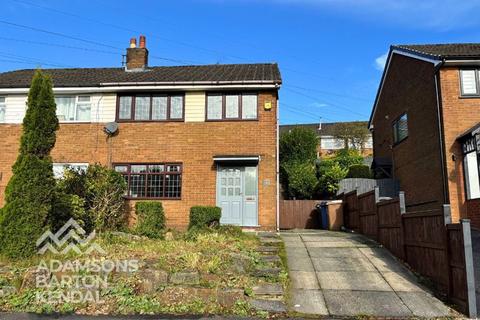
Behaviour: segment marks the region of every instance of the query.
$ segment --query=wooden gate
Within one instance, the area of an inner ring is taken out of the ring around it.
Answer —
[[[314,206],[322,201],[314,200],[280,200],[280,217],[279,221],[280,229],[320,229],[321,225],[319,215]]]

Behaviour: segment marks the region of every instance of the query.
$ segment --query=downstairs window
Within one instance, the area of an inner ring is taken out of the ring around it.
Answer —
[[[476,135],[471,137],[462,143],[463,159],[464,179],[465,183],[466,193],[467,200],[473,199],[480,198],[480,185],[479,172],[478,159],[477,152],[478,154],[476,138],[478,136]]]
[[[126,196],[127,198],[138,199],[181,199],[182,164],[166,163],[153,163],[149,164],[114,164],[114,170],[122,174],[128,186]]]

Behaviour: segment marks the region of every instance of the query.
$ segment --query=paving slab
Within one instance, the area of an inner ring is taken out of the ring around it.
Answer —
[[[399,271],[397,272],[408,271],[397,259],[392,256],[390,252],[384,248],[374,248],[368,247],[370,248],[359,248],[359,251],[363,253],[378,270],[382,272]]]
[[[320,289],[320,288],[315,271],[290,271],[289,274],[291,282],[291,287],[294,289]]]
[[[362,258],[366,257],[356,248],[326,248],[310,247],[306,250],[308,250],[310,256],[314,258],[326,258],[343,257]]]
[[[281,284],[277,284],[265,283],[258,286],[253,287],[252,290],[255,295],[267,295],[274,296],[283,295],[283,288]]]
[[[398,292],[398,294],[402,300],[413,313],[416,317],[425,317],[429,318],[434,317],[446,317],[450,315],[450,310],[439,300],[429,294],[422,292]]]
[[[344,241],[328,242],[324,242],[318,241],[320,242],[305,242],[305,245],[307,248],[310,247],[333,248],[360,248],[364,247],[366,248],[369,246],[366,244],[362,244],[356,243],[349,241]]]
[[[253,299],[254,300],[250,300],[250,305],[251,304],[253,308],[263,311],[272,312],[282,313],[287,311],[285,304],[281,301],[275,300]]]
[[[305,248],[305,244],[303,242],[299,241],[285,241],[284,244],[285,248]]]
[[[338,257],[339,258],[311,258],[315,271],[321,272],[330,271],[376,271],[375,267],[365,258]]]
[[[408,292],[420,292],[425,291],[418,282],[414,276],[407,273],[391,272],[383,272],[382,275],[390,286],[397,292],[401,291]]]
[[[335,272],[317,272],[317,276],[321,287],[324,290],[332,289],[335,290],[354,290],[377,291],[392,291],[392,289],[379,273],[375,271],[373,272],[343,271],[345,272],[333,271]]]
[[[323,236],[313,235],[302,235],[301,237],[304,242],[325,242],[352,241],[352,240],[346,238],[340,237]]]
[[[318,315],[327,315],[329,314],[325,304],[325,301],[321,290],[312,290],[296,289],[292,289],[291,292],[291,310],[297,312],[305,314]]]
[[[395,317],[407,317],[412,316],[412,313],[394,292],[359,291],[341,290],[323,290],[326,304],[331,315],[336,316],[358,316]]]
[[[314,267],[313,267],[311,259],[307,256],[303,257],[297,257],[293,258],[287,257],[287,261],[288,269],[292,271],[314,271]]]
[[[287,256],[290,260],[295,258],[302,257],[309,257],[308,253],[306,248],[302,247],[285,247],[285,249]]]

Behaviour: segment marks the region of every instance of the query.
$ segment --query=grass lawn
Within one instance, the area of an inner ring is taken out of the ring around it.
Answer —
[[[270,263],[264,261],[256,249],[260,244],[258,239],[254,234],[241,232],[237,227],[222,227],[208,232],[193,233],[182,233],[170,232],[167,240],[153,239],[120,233],[106,233],[98,235],[95,241],[107,254],[92,253],[87,255],[40,255],[28,260],[12,261],[0,258],[0,311],[54,312],[88,314],[145,314],[156,313],[179,314],[227,314],[249,316],[268,316],[266,312],[255,311],[248,302],[253,293],[252,288],[264,283],[281,283],[285,288],[288,276],[282,263],[280,274],[255,276],[255,270],[272,267]],[[137,261],[138,270],[103,272],[96,270],[74,270],[66,267],[68,261],[92,262],[119,261]],[[79,275],[84,278],[93,275],[101,275],[104,280],[99,287],[93,289],[84,283],[75,287],[84,296],[89,293],[96,298],[92,300],[58,299],[71,290],[74,277]],[[69,279],[64,281],[50,282],[48,286],[39,287],[32,275],[42,261],[62,260],[63,268],[48,275],[49,279]],[[38,297],[53,296],[53,300],[43,300]]]

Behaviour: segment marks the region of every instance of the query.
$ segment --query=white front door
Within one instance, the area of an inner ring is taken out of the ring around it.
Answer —
[[[221,223],[245,226],[257,226],[258,222],[258,190],[257,167],[227,167],[219,166],[217,172],[217,204],[222,210]]]

